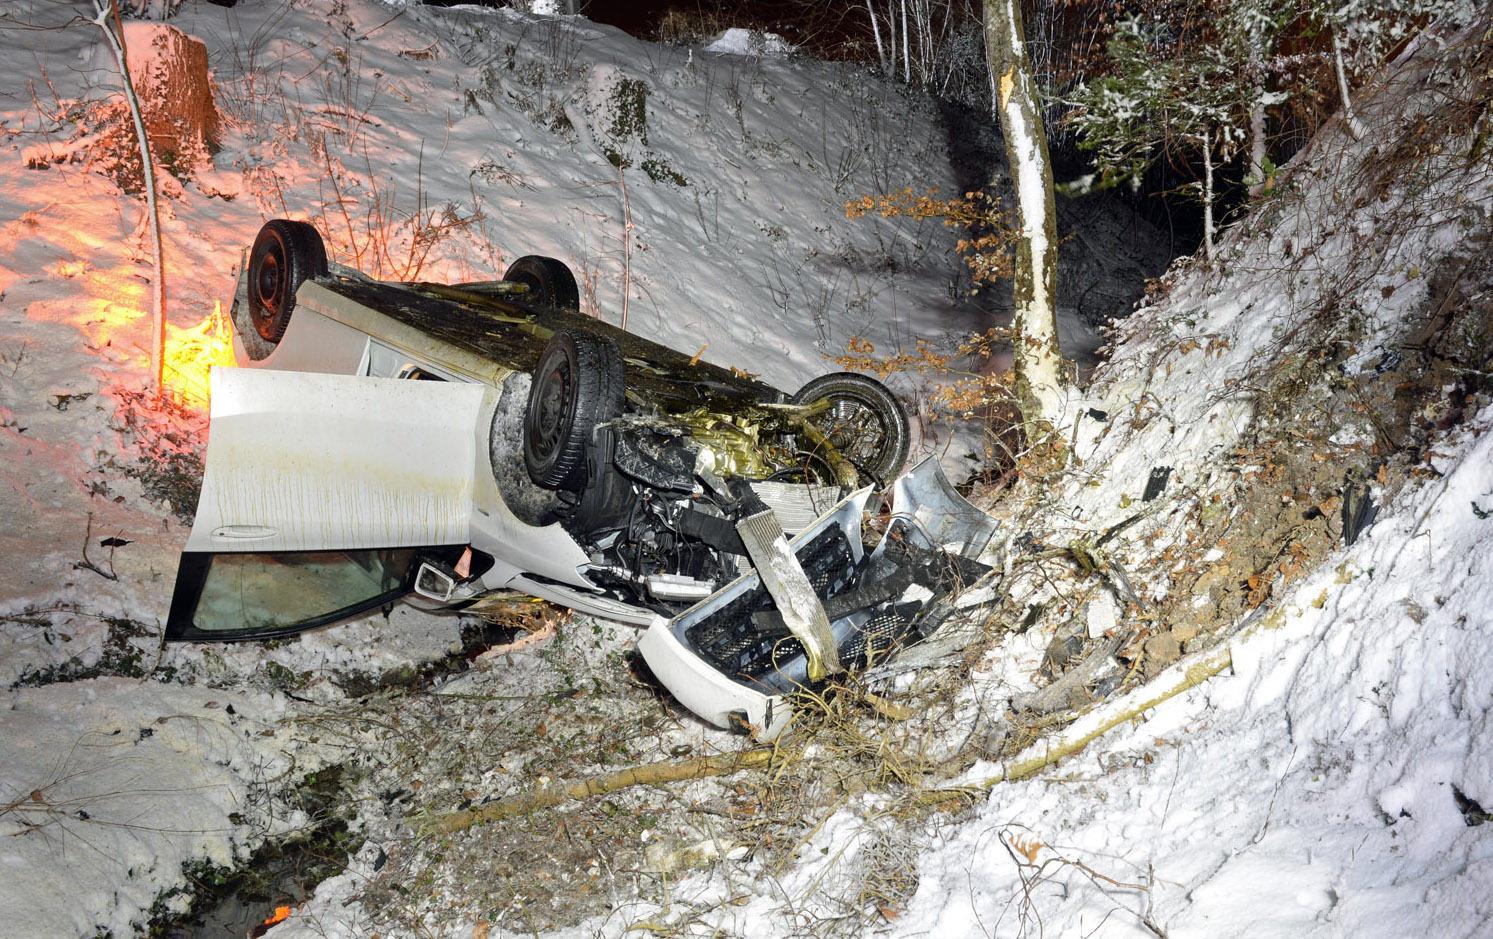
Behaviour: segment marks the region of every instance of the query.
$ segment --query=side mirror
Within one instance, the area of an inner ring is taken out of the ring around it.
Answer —
[[[445,603],[451,600],[457,585],[457,581],[453,573],[429,562],[423,562],[415,578],[414,591],[421,596],[438,602]]]

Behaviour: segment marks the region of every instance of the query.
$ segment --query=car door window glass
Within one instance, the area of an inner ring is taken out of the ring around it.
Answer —
[[[398,549],[300,552],[265,554],[218,554],[212,557],[192,625],[205,632],[270,630],[304,624],[335,614],[376,605],[384,598],[405,594],[418,549]]]

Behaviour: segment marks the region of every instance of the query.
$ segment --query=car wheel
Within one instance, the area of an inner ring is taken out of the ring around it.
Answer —
[[[807,383],[790,399],[793,404],[811,406],[815,409],[808,420],[843,457],[851,461],[859,471],[884,484],[899,474],[910,450],[910,430],[907,416],[897,399],[881,382],[861,374],[846,372],[822,376]]]
[[[544,488],[581,491],[587,484],[586,456],[596,426],[622,415],[625,385],[623,359],[613,340],[579,329],[559,331],[548,342],[534,373],[524,420],[524,462],[531,479]]]
[[[530,288],[529,299],[536,304],[573,312],[579,311],[579,293],[576,281],[568,266],[554,258],[539,256],[524,256],[515,261],[505,272],[502,280],[524,284]]]
[[[305,280],[325,275],[327,271],[325,247],[318,232],[307,222],[273,218],[262,227],[251,250],[248,271],[248,296],[250,316],[257,332],[265,341],[277,343],[286,332],[296,301],[296,291]]]

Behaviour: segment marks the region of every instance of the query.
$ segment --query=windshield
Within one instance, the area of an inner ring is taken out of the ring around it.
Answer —
[[[170,638],[207,639],[263,638],[296,632],[342,619],[396,600],[410,592],[419,548],[361,550],[215,554],[190,552],[183,556],[176,599],[167,625]],[[195,592],[187,585],[200,585]]]

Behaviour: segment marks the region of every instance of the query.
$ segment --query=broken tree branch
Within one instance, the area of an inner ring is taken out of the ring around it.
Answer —
[[[1077,665],[1071,668],[1050,684],[1033,692],[1019,693],[1012,697],[1012,706],[1016,711],[1042,716],[1083,706],[1092,703],[1094,699],[1087,689],[1096,684],[1108,675],[1121,670],[1121,665],[1114,659],[1115,654],[1130,637],[1128,632],[1100,643]]]
[[[1257,619],[1239,633],[1232,642],[1225,642],[1190,661],[1177,663],[1147,684],[1117,698],[1110,699],[1091,709],[1054,736],[1026,747],[996,775],[969,783],[924,791],[913,797],[923,805],[938,805],[976,797],[1000,784],[1026,779],[1076,753],[1113,728],[1141,717],[1146,712],[1217,675],[1232,665],[1232,646],[1254,635],[1261,621]]]
[[[1078,751],[1114,727],[1138,717],[1147,711],[1219,674],[1232,663],[1231,647],[1224,643],[1184,667],[1162,674],[1168,678],[1137,689],[1113,702],[1113,707],[1100,707],[1074,722],[1053,740],[1040,742],[1029,747],[1003,768],[1002,774],[980,784],[980,788],[987,789],[1000,782],[1012,782],[1024,779]]]
[[[637,785],[652,785],[733,774],[770,765],[774,761],[798,755],[798,751],[773,746],[675,762],[671,761],[641,765],[552,787],[522,792],[479,806],[438,816],[423,828],[425,832],[448,834],[467,829],[477,824],[525,815],[569,801],[579,801]]]

